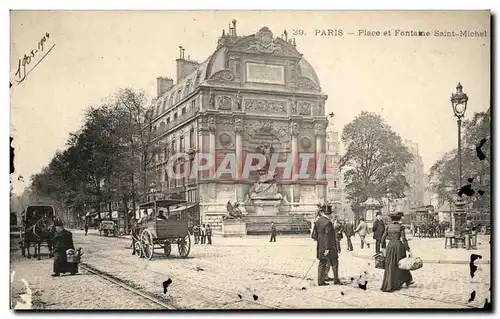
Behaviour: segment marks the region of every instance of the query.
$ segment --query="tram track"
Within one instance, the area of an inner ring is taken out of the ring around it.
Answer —
[[[413,299],[435,302],[448,305],[458,306],[462,308],[478,308],[473,306],[427,297],[421,297],[399,292],[395,292],[394,294]],[[203,285],[198,282],[189,280],[184,278],[177,278],[177,281],[181,281],[188,285],[220,292],[229,295],[234,295],[234,292],[225,290],[220,288],[211,287]],[[264,306],[269,309],[291,309],[295,306],[281,303],[281,306],[276,306],[277,302],[267,299],[269,302],[265,303],[249,299],[247,300],[244,299],[239,301],[245,301],[259,305]],[[259,270],[255,269],[254,272],[271,275],[281,276],[304,280],[312,280],[309,278],[305,278],[293,274],[269,272],[261,269]],[[346,305],[350,308],[359,308],[359,304],[350,302],[346,300],[340,300],[336,299],[335,302]],[[113,261],[125,265],[136,267],[134,263],[129,262],[119,259],[107,257]],[[333,302],[331,300],[314,295],[307,297],[325,302]],[[357,290],[360,289],[345,284],[340,287],[349,290]],[[143,269],[146,271],[163,275],[160,271],[153,269]],[[371,288],[367,288],[367,291],[378,292],[378,289]],[[274,305],[269,304],[274,302]]]
[[[418,296],[400,291],[392,293],[394,294],[413,299],[424,301],[435,302],[440,303],[445,305],[456,306],[463,308],[477,308],[477,307],[457,302],[449,301],[437,298]],[[235,291],[227,291],[223,289],[212,286],[208,286],[202,285],[198,282],[182,278],[178,278],[176,279],[184,282],[189,285],[198,287],[203,289],[214,290],[227,295],[235,295]],[[263,274],[288,277],[298,279],[306,280],[308,281],[312,279],[308,278],[305,278],[296,274],[271,272],[264,269],[250,269],[248,268],[244,270],[254,273],[259,273]],[[293,308],[293,306],[280,303],[280,306],[276,306],[277,303],[268,299],[273,305],[249,299],[250,300],[239,300],[242,301],[247,301],[250,303],[254,303],[269,309],[288,309]],[[113,258],[108,256],[107,258],[115,262],[125,265],[136,267],[138,266],[136,264],[119,259]],[[336,300],[336,302],[344,304],[349,307],[354,307],[359,306],[344,300]],[[143,269],[147,271],[163,275],[165,274],[153,269]],[[311,298],[324,301],[328,301],[327,299],[316,296],[308,296]],[[202,261],[199,261],[200,266],[205,267],[210,267],[211,265]],[[344,289],[359,289],[359,288],[347,285],[343,285]],[[372,288],[367,288],[367,291],[378,292],[380,289]],[[216,275],[224,276],[226,274],[216,271]],[[214,276],[213,271],[210,275]]]
[[[158,298],[150,294],[145,292],[138,289],[118,278],[105,272],[98,269],[86,263],[80,263],[79,266],[82,269],[107,281],[126,290],[151,302],[162,307],[167,310],[177,310],[176,308],[170,305]]]

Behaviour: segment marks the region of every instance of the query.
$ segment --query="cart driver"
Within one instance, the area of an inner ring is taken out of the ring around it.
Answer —
[[[167,218],[164,214],[164,211],[162,210],[161,209],[158,213],[157,217],[155,218],[160,219],[167,220]]]

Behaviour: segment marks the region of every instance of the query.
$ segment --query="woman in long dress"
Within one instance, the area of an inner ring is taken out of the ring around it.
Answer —
[[[403,270],[399,269],[398,264],[399,261],[407,256],[406,252],[410,253],[410,249],[406,238],[404,226],[400,223],[403,213],[391,213],[390,215],[392,222],[389,224],[384,233],[381,240],[383,243],[386,239],[389,241],[386,247],[385,268],[381,290],[385,292],[389,292],[397,290],[401,288],[403,284],[409,285],[413,284],[412,276],[409,270]]]

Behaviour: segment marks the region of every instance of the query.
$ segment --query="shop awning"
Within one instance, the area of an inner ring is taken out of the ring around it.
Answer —
[[[171,209],[170,210],[171,213],[176,212],[177,212],[189,209],[197,206],[199,204],[197,203],[193,203],[195,204],[182,205],[178,205]]]

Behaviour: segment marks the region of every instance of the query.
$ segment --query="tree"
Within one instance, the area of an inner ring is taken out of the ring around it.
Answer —
[[[75,214],[77,210],[81,210],[86,203],[96,208],[99,221],[101,217],[101,203],[108,203],[110,212],[112,207],[111,202],[122,202],[127,213],[130,200],[135,212],[135,202],[142,192],[146,190],[148,181],[147,174],[152,163],[151,141],[153,137],[152,123],[153,115],[151,109],[146,107],[146,98],[145,93],[135,91],[131,89],[123,89],[108,98],[108,101],[96,107],[92,107],[85,113],[85,121],[82,127],[78,132],[71,134],[67,144],[68,148],[55,154],[50,164],[39,173],[32,177],[31,189],[40,197],[45,197],[57,201],[65,207],[64,211],[71,211]],[[127,230],[128,217],[124,228]]]
[[[490,108],[485,112],[475,113],[471,120],[464,121],[462,135],[462,185],[459,185],[458,154],[458,150],[454,149],[448,152],[431,167],[429,174],[429,180],[431,189],[437,196],[440,204],[447,203],[452,204],[456,195],[457,189],[469,183],[468,179],[473,178],[472,185],[476,192],[479,190],[486,192],[482,195],[477,194],[471,197],[463,196],[463,199],[467,202],[474,202],[474,206],[479,209],[490,210],[490,172],[491,168],[490,163],[491,148],[490,137],[490,129],[491,121]],[[484,137],[487,141],[481,149],[486,156],[486,160],[480,161],[476,154],[476,147]]]
[[[404,175],[407,165],[413,160],[413,156],[403,143],[401,137],[393,131],[389,125],[385,123],[380,115],[364,111],[343,128],[342,141],[346,147],[346,152],[341,161],[341,166],[347,170],[344,176],[348,200],[356,207],[371,197],[380,200],[388,194],[391,194],[393,198],[402,198],[409,186]]]
[[[112,98],[115,111],[121,125],[121,133],[122,142],[125,146],[124,151],[126,155],[122,163],[122,174],[121,178],[123,182],[122,186],[128,185],[128,197],[132,202],[132,210],[135,214],[136,208],[136,202],[148,189],[148,173],[153,163],[152,141],[153,137],[153,127],[152,122],[154,114],[152,108],[147,108],[147,99],[146,94],[142,91],[136,91],[130,88],[126,88],[118,91]],[[127,202],[124,196],[124,204],[126,211],[128,211]],[[128,218],[126,218],[126,223],[128,222]],[[123,189],[124,193],[127,190]]]

